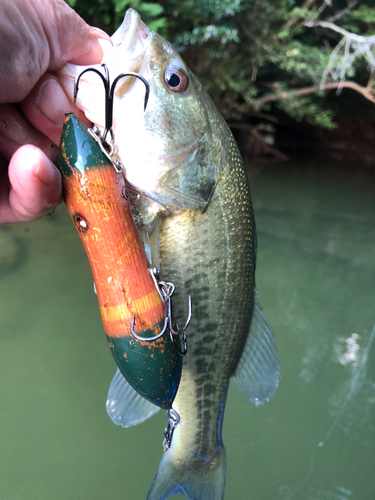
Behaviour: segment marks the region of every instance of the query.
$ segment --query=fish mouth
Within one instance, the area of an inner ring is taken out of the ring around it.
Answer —
[[[115,33],[111,37],[113,45],[116,47],[120,45],[126,50],[133,51],[140,45],[145,48],[146,42],[151,35],[151,32],[141,19],[140,15],[133,9],[129,8],[125,14],[124,21]]]
[[[108,66],[118,67],[119,58],[123,63],[121,70],[122,73],[126,73],[131,72],[139,74],[144,63],[147,58],[146,55],[151,43],[152,33],[142,21],[140,15],[134,10],[130,8],[126,12],[123,22],[116,32],[111,37],[113,45],[115,48],[116,58],[110,60]],[[115,93],[117,97],[122,97],[132,88],[135,82],[135,78],[130,78],[122,82],[116,89]]]

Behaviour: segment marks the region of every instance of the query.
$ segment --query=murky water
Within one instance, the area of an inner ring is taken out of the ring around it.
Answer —
[[[250,174],[258,231],[257,284],[262,305],[276,333],[282,373],[279,389],[272,401],[260,410],[253,407],[233,383],[228,397],[223,434],[228,461],[226,500],[375,500],[375,341],[371,334],[375,321],[375,175],[331,167],[327,161],[311,165],[302,162],[254,169]],[[62,205],[54,215],[36,223],[0,228],[0,500],[92,500],[115,499],[144,500],[161,458],[165,417],[161,412],[147,422],[131,429],[117,428],[107,416],[104,406],[108,387],[115,369],[103,332],[89,265],[78,237]]]

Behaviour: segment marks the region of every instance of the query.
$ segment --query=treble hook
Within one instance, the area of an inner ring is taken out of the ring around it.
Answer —
[[[162,281],[158,283],[161,288],[162,294],[165,298],[164,300],[166,305],[166,316],[168,319],[170,338],[177,352],[182,356],[186,355],[187,351],[187,345],[186,330],[191,320],[192,314],[192,310],[191,297],[189,294],[188,301],[188,316],[184,326],[180,329],[176,331],[173,327],[172,311],[172,307],[171,298],[175,290],[175,286],[171,283],[167,283]],[[183,351],[180,349],[174,337],[182,334]]]
[[[74,94],[74,103],[75,105],[79,88],[79,82],[81,77],[86,73],[91,71],[99,75],[104,85],[105,91],[105,129],[101,139],[104,144],[110,146],[106,140],[108,133],[110,133],[112,145],[114,144],[114,134],[112,126],[113,124],[113,109],[114,91],[119,80],[125,77],[130,76],[140,79],[144,83],[146,90],[144,100],[144,112],[146,109],[150,92],[150,88],[149,84],[145,78],[138,74],[133,72],[123,73],[117,76],[111,86],[108,68],[106,64],[102,64],[105,75],[103,75],[97,68],[88,68],[81,72],[75,83]]]
[[[136,334],[134,330],[135,322],[135,315],[134,313],[132,320],[130,331],[133,337],[140,341],[145,341],[149,342],[154,341],[160,338],[165,332],[167,328],[169,319],[168,317],[165,317],[164,321],[164,325],[162,331],[158,334],[156,336],[145,338],[140,336]]]
[[[155,283],[158,287],[159,292],[165,305],[165,316],[163,330],[155,336],[146,338],[140,336],[134,331],[135,321],[135,313],[133,316],[130,331],[131,335],[139,341],[150,342],[157,340],[163,335],[169,326],[169,332],[170,338],[176,351],[182,356],[186,355],[187,351],[187,343],[186,330],[191,320],[192,312],[191,297],[188,298],[188,316],[184,326],[180,329],[176,331],[173,327],[172,310],[171,298],[175,290],[175,286],[171,283],[167,283],[163,281],[157,281],[155,275],[155,271],[150,268],[150,273],[153,277]],[[183,349],[181,350],[174,337],[182,334],[182,339]]]

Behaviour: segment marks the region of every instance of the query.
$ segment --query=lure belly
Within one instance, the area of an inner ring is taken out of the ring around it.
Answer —
[[[66,115],[60,144],[58,166],[63,178],[64,200],[86,251],[93,274],[102,319],[110,350],[121,373],[136,391],[152,403],[166,410],[170,410],[179,385],[182,363],[169,332],[152,341],[146,340],[159,335],[166,327],[166,304],[148,268],[149,264],[134,224],[123,175],[117,172],[84,125],[72,114]],[[136,332],[136,338],[130,331]]]

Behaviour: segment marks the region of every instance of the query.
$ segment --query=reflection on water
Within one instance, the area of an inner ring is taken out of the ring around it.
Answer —
[[[333,414],[337,413],[335,420],[319,446],[322,447],[328,439],[336,427],[340,425],[344,433],[349,434],[351,427],[365,418],[375,400],[374,393],[375,383],[372,378],[368,375],[368,356],[371,350],[375,334],[375,326],[365,348],[361,349],[357,342],[360,336],[354,333],[349,338],[345,340],[348,350],[343,353],[338,349],[335,348],[336,354],[338,353],[338,361],[343,365],[350,365],[352,374],[350,380],[345,384],[330,398],[329,402],[333,410]],[[361,399],[357,399],[361,392],[363,393]],[[369,395],[369,397],[364,397],[364,394]],[[344,339],[338,339],[339,342]]]
[[[262,305],[276,333],[282,371],[279,389],[271,402],[259,410],[253,407],[233,383],[229,393],[223,432],[228,464],[226,499],[235,500],[370,500],[375,498],[375,478],[373,472],[375,456],[375,307],[375,184],[373,175],[333,167],[321,161],[311,165],[302,162],[251,169],[250,175],[258,232],[257,284]],[[121,499],[141,500],[145,498],[161,457],[165,416],[160,412],[149,421],[132,429],[117,428],[107,417],[104,404],[108,387],[115,370],[104,336],[88,263],[80,242],[64,208],[60,207],[54,215],[36,223],[0,228],[0,454],[0,500],[38,500],[42,498],[78,500]]]

